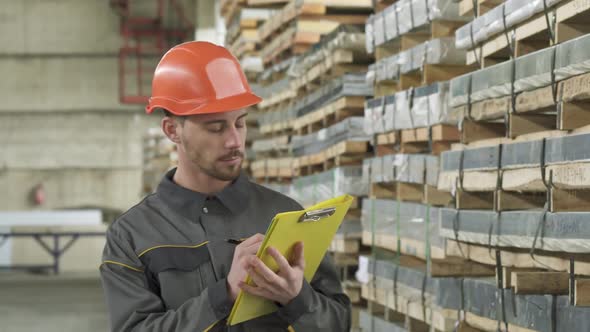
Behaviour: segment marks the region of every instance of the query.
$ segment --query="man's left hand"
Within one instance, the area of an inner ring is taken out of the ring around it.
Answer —
[[[247,293],[261,297],[285,305],[295,298],[299,293],[303,285],[305,263],[303,247],[303,243],[299,242],[294,247],[291,263],[277,250],[271,247],[267,248],[267,252],[275,261],[279,267],[279,271],[275,273],[270,269],[256,256],[252,256],[249,262],[248,272],[255,284],[255,287],[242,282],[240,285],[241,289]]]

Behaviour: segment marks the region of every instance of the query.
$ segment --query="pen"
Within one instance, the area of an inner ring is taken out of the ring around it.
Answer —
[[[233,244],[236,244],[237,245],[243,242],[243,240],[241,239],[237,239],[230,238],[226,239],[226,242]]]

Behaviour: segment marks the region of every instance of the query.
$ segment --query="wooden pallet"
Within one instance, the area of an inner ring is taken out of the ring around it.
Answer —
[[[476,331],[494,332],[498,331],[498,321],[490,319],[486,317],[479,316],[471,312],[466,311],[465,316],[465,322],[472,328],[478,330]],[[508,331],[513,332],[537,332],[537,330],[533,330],[522,327],[508,323]]]
[[[269,41],[261,41],[262,47],[260,54],[265,64],[280,61],[292,56],[305,53],[311,46],[319,42],[322,35],[326,34],[334,30],[340,24],[336,22],[297,21],[292,23],[290,27],[285,30],[275,38]]]
[[[284,119],[284,120],[262,125],[260,126],[259,130],[261,134],[269,136],[274,136],[291,135],[293,131],[293,123],[294,119]]]
[[[365,97],[357,96],[344,96],[314,111],[297,118],[293,123],[293,128],[297,135],[307,135],[328,127],[348,117],[355,116],[362,116],[364,113],[364,109]]]
[[[590,25],[588,24],[590,17],[590,4],[585,0],[568,0],[560,2],[554,7],[549,10],[549,18],[555,16],[555,33],[556,43],[561,43],[565,41],[570,40],[590,32]],[[515,43],[514,48],[517,57],[548,47],[551,43],[548,35],[547,28],[546,18],[544,13],[540,13],[510,29],[510,33],[514,32]],[[474,64],[479,61],[482,68],[508,59],[510,55],[507,39],[504,33],[500,33],[484,42],[467,53],[467,64]]]
[[[434,155],[439,155],[443,152],[451,149],[452,144],[458,142],[460,138],[460,133],[456,125],[437,124],[432,127],[432,136],[429,140],[429,128],[406,129],[377,135],[375,148],[377,156],[381,156],[399,153],[405,153],[407,154],[428,152]],[[429,146],[429,141],[432,141],[432,147]]]
[[[368,156],[369,148],[368,142],[364,141],[344,141],[330,147],[325,150],[318,153],[299,157],[294,163],[294,167],[299,170],[299,175],[309,175],[331,169],[338,166],[351,165],[360,165],[364,159]]]
[[[452,203],[453,199],[452,195],[448,192],[438,190],[435,186],[423,184],[396,182],[384,182],[380,183],[371,183],[369,194],[370,198],[390,199],[408,202],[415,202],[437,206],[448,206]]]
[[[362,284],[361,296],[369,302],[368,306],[370,311],[382,315],[391,321],[396,321],[402,323],[408,331],[417,332],[425,332],[430,331],[430,325],[437,331],[449,332],[455,330],[455,324],[457,316],[457,310],[445,309],[434,306],[431,301],[421,302],[421,297],[420,292],[412,290],[402,285],[398,284],[398,290],[395,296],[392,289],[375,288],[372,284]],[[391,312],[386,313],[389,309]]]
[[[570,257],[575,258],[575,275],[590,276],[590,256],[586,254],[558,253],[538,250],[534,255],[535,259],[531,259],[530,250],[525,249],[504,248],[500,250],[502,259],[502,266],[505,267],[525,269],[546,269],[551,271],[564,272],[569,272],[570,261]],[[451,239],[446,239],[446,253],[448,256],[457,257],[492,266],[496,264],[494,250],[482,245],[470,244],[456,241]]]
[[[379,61],[383,59],[399,53],[429,40],[446,37],[454,37],[455,32],[459,27],[463,26],[466,22],[458,21],[453,21],[435,20],[419,28],[412,32],[406,33],[380,45],[376,45],[375,52],[376,60]]]
[[[361,246],[361,242],[359,238],[353,238],[335,237],[332,241],[328,250],[331,252],[336,253],[348,255],[352,255],[354,254],[358,255],[362,248]]]
[[[225,0],[220,2],[221,16],[223,17],[226,27],[229,27],[234,18],[234,17],[245,4],[246,0]]]
[[[286,26],[293,21],[300,19],[306,19],[312,21],[322,20],[325,22],[333,22],[355,24],[363,24],[368,14],[372,9],[372,4],[370,0],[304,0],[292,0],[270,19],[259,28],[259,33],[263,42],[270,40],[283,32]]]
[[[476,67],[463,65],[437,64],[425,64],[422,68],[414,70],[410,72],[400,74],[396,80],[387,80],[376,82],[374,87],[375,97],[381,97],[393,94],[400,91],[407,90],[414,87],[426,86],[437,82],[448,81],[456,77],[467,73],[473,71]]]
[[[559,82],[557,87],[560,98],[560,105],[559,112],[547,114],[538,113],[556,109],[553,99],[550,86],[520,93],[515,98],[515,104],[516,114],[511,113],[511,96],[503,97],[481,101],[472,104],[471,114],[474,119],[479,121],[463,120],[462,142],[468,143],[483,139],[508,136],[515,137],[529,133],[552,129],[559,130],[575,130],[590,125],[590,73],[573,77]],[[486,122],[482,120],[503,119],[509,113],[509,125],[505,125],[504,121]],[[466,114],[466,105],[453,109],[460,114]]]
[[[371,9],[371,0],[358,1],[338,0],[327,1],[309,0],[293,0],[277,14],[263,24],[258,30],[261,41],[264,46],[261,52],[264,63],[274,62],[292,55],[301,54],[308,50],[310,46],[320,41],[321,36],[333,31],[339,24],[364,24]]]
[[[306,70],[305,74],[292,80],[291,87],[293,90],[297,91],[300,96],[304,93],[308,93],[313,91],[320,87],[323,83],[327,82],[346,73],[357,73],[366,72],[368,67],[368,63],[373,61],[372,57],[366,54],[365,47],[361,48],[360,45],[355,49],[337,49],[331,52],[327,55],[318,63]]]
[[[444,248],[439,248],[431,245],[431,263],[430,276],[435,277],[472,276],[491,276],[495,273],[492,267],[479,263],[456,257],[447,256]],[[401,238],[399,265],[412,268],[417,268],[426,269],[426,258],[425,243],[421,241],[408,238]],[[384,249],[394,253],[398,250],[396,237],[388,234],[377,233],[373,234],[367,231],[363,231],[362,245]]]
[[[569,294],[569,273],[565,272],[559,272],[534,269],[522,269],[510,267],[503,267],[503,288],[513,288],[515,294],[541,294],[564,295]]]
[[[294,160],[292,157],[287,157],[285,158],[260,159],[253,161],[250,167],[252,172],[253,177],[257,179],[267,179],[271,178],[275,180],[287,180],[297,176],[298,175],[297,170],[292,167]]]
[[[287,88],[274,94],[268,98],[266,98],[258,104],[258,107],[267,111],[272,111],[270,108],[274,106],[279,109],[282,108],[287,107],[296,96],[296,92],[289,88]]]
[[[459,3],[459,15],[466,17],[480,16],[484,14],[495,7],[504,2],[503,0],[478,0],[475,2],[472,0],[461,0]]]
[[[374,144],[374,148],[378,157],[379,157],[396,153],[399,153],[399,148],[397,145],[399,144],[400,140],[399,136],[400,132],[396,130],[388,133],[378,134],[375,140]]]
[[[428,152],[434,155],[439,155],[444,151],[450,150],[451,144],[459,141],[460,137],[460,134],[457,126],[454,125],[439,124],[432,126],[431,131],[432,135],[429,135],[429,128],[421,128],[401,130],[400,138],[401,136],[401,153],[423,153]],[[432,142],[432,146],[429,146],[429,142]]]
[[[232,42],[228,48],[233,55],[237,58],[240,58],[245,55],[257,55],[259,49],[259,45],[258,38],[254,36],[249,36],[245,34],[241,33],[237,39]]]

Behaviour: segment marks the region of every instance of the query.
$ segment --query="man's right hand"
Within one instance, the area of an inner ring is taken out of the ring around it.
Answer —
[[[247,264],[248,260],[247,257],[256,255],[257,252],[265,236],[259,233],[248,238],[238,245],[236,246],[230,270],[227,277],[227,283],[228,291],[231,301],[235,301],[240,290],[239,285],[240,282],[244,281],[247,275]]]

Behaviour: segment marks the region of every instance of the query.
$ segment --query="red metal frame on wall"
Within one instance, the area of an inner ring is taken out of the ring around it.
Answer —
[[[149,89],[145,89],[145,84],[149,85],[155,69],[155,62],[171,47],[181,42],[192,38],[194,31],[194,25],[185,17],[183,5],[176,0],[110,0],[110,5],[120,15],[120,32],[122,39],[122,45],[119,51],[118,68],[119,99],[122,104],[146,104],[150,95]],[[154,16],[143,16],[132,13],[132,4],[141,2],[141,6],[146,6],[146,2],[151,2],[155,8]],[[130,89],[126,84],[132,80],[136,81],[135,89]]]

